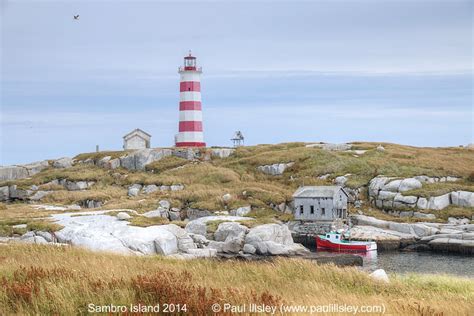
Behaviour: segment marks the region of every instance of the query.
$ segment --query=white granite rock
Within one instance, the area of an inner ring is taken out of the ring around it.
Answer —
[[[369,274],[371,278],[372,278],[375,280],[380,281],[385,283],[389,283],[390,281],[390,280],[384,269],[378,269],[373,272]]]

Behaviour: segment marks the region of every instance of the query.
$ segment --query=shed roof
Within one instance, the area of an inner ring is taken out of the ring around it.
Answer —
[[[341,189],[347,197],[347,194],[341,186],[304,186],[299,188],[298,188],[294,194],[293,195],[294,198],[298,197],[305,198],[329,197],[334,197]]]
[[[151,135],[138,128],[137,128],[123,136],[124,139],[128,139],[129,138],[135,134],[141,134],[146,136],[150,138],[151,138]]]

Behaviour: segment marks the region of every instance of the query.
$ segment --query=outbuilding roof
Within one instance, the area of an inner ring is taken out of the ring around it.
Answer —
[[[293,198],[299,197],[302,198],[307,198],[330,197],[334,197],[341,189],[347,197],[347,194],[341,186],[303,186],[299,188],[298,188],[294,194],[293,193]]]
[[[148,137],[151,138],[151,135],[138,128],[135,129],[122,137],[125,139],[131,138],[129,137],[133,135],[136,134],[140,134],[144,135],[143,134]]]

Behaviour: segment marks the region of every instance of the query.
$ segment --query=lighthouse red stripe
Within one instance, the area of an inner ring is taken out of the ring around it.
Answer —
[[[201,102],[199,101],[181,101],[180,104],[180,111],[193,110],[202,110]]]
[[[200,86],[200,82],[192,81],[186,81],[184,82],[180,82],[180,92],[192,91],[199,92],[201,91]]]
[[[200,121],[183,121],[179,122],[179,132],[184,132],[203,131],[202,126],[202,122]]]
[[[176,145],[178,147],[205,147],[206,145],[206,143],[202,142],[177,142]]]

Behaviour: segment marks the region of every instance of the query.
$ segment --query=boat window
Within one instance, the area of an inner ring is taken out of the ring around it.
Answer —
[[[326,238],[330,238],[330,237],[329,233],[327,236],[326,234]]]
[[[339,236],[337,234],[335,238],[338,239],[339,239]]]

